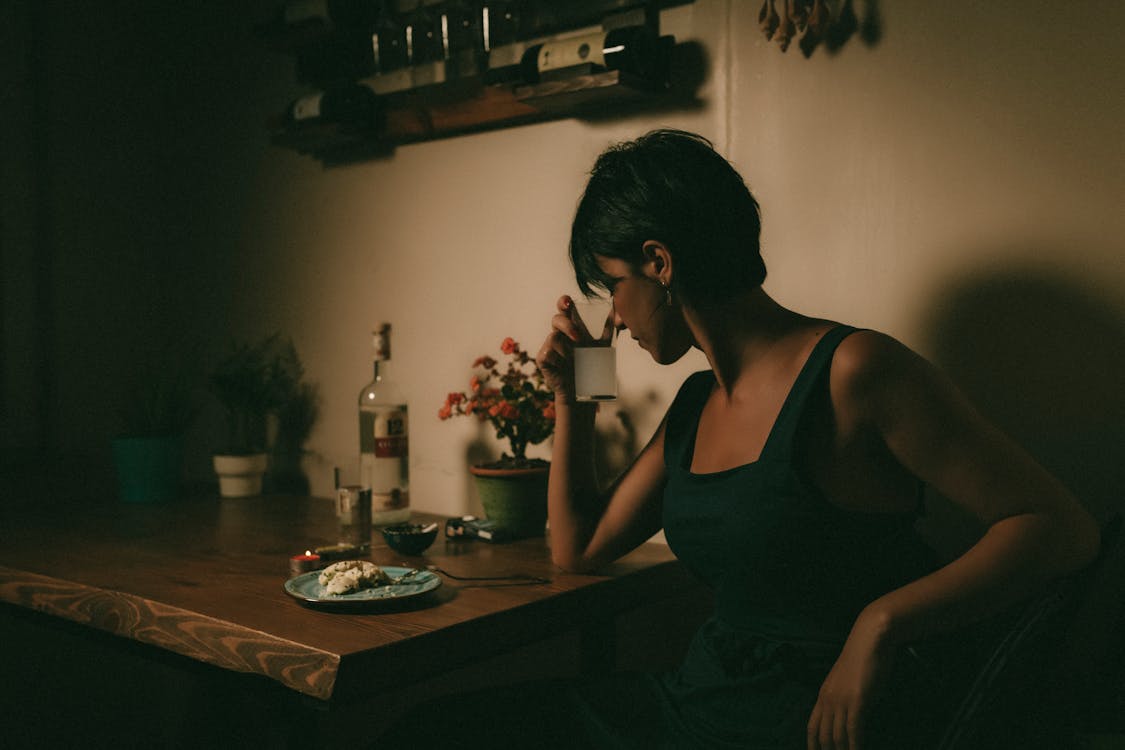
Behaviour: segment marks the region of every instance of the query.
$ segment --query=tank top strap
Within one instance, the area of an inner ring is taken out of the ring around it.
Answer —
[[[665,428],[664,449],[665,466],[671,469],[688,466],[691,458],[687,454],[694,442],[695,428],[699,414],[715,383],[713,374],[710,370],[694,372],[682,384],[667,413],[667,420]]]
[[[762,458],[772,458],[790,455],[797,430],[809,398],[821,381],[821,376],[828,371],[835,352],[841,341],[858,329],[845,325],[838,325],[825,333],[814,347],[793,384],[762,451]]]

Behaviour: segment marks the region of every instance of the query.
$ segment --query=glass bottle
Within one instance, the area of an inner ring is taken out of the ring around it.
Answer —
[[[378,128],[382,115],[382,103],[370,87],[361,83],[353,83],[313,93],[294,100],[287,109],[287,124],[292,127],[301,127],[332,124],[358,131],[370,131]]]
[[[521,59],[520,76],[526,83],[536,83],[549,74],[574,75],[579,66],[588,66],[593,70],[618,70],[644,78],[655,78],[660,68],[660,48],[656,33],[648,27],[639,25],[558,38],[528,47]]]
[[[485,63],[485,50],[481,22],[480,9],[468,0],[452,0],[445,4],[442,25],[446,64],[446,78],[451,79],[477,75],[483,70]]]
[[[409,66],[407,36],[407,25],[388,9],[382,13],[372,36],[372,42],[375,58],[376,69],[379,74],[386,74]]]
[[[365,386],[359,395],[360,460],[360,483],[363,488],[371,490],[372,525],[382,526],[409,521],[410,516],[409,491],[408,409],[405,397],[397,385],[389,378],[390,348],[390,324],[384,324],[373,334],[373,380]]]
[[[410,64],[415,66],[443,60],[444,56],[441,16],[421,7],[409,16],[407,28],[408,50]]]

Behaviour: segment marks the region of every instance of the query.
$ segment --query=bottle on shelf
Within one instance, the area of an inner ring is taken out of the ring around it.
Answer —
[[[382,107],[378,97],[370,87],[361,83],[352,83],[317,92],[298,98],[290,104],[286,114],[288,125],[297,128],[321,124],[334,124],[357,130],[378,130],[382,114]]]
[[[389,378],[391,329],[389,324],[383,324],[373,337],[373,379],[359,393],[360,483],[363,488],[371,490],[372,523],[377,526],[408,522],[410,515],[409,492],[409,436],[408,407],[405,397],[395,382]]]
[[[486,83],[533,84],[552,78],[564,78],[580,74],[615,70],[653,81],[661,77],[664,67],[662,63],[663,50],[657,33],[649,26],[638,25],[564,35],[526,46],[520,54],[517,45],[494,49],[490,54],[490,65],[485,77]],[[513,51],[520,55],[517,62],[511,62]]]
[[[535,83],[546,77],[563,72],[573,72],[587,65],[592,71],[617,70],[647,78],[657,69],[659,47],[657,34],[648,26],[637,25],[558,38],[528,47],[520,60],[520,78],[527,83]]]
[[[483,10],[479,5],[468,0],[452,0],[445,5],[442,20],[442,29],[447,79],[478,75],[484,67],[485,51],[482,22]]]
[[[386,74],[407,67],[409,63],[409,53],[407,41],[407,24],[390,15],[387,15],[380,19],[372,35],[372,45],[374,52],[375,68],[378,74]]]
[[[486,0],[480,7],[482,30],[482,40],[485,51],[514,43],[520,38],[520,7],[521,3],[516,0]]]
[[[325,87],[358,79],[372,74],[378,70],[376,55],[377,47],[375,33],[364,30],[344,29],[335,31],[331,35],[304,43],[293,51],[296,77],[299,82],[317,87]]]
[[[442,16],[423,7],[422,6],[409,15],[407,28],[408,55],[410,64],[415,66],[429,63],[438,62],[444,59],[445,52],[443,44],[442,21]]]

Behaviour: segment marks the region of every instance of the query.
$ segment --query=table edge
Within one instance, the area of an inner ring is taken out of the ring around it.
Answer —
[[[340,656],[203,614],[134,595],[64,580],[0,565],[0,600],[27,609],[54,616],[157,647],[232,671],[262,675],[298,692],[323,700],[332,698],[340,665]],[[252,642],[254,649],[244,648]]]
[[[613,563],[600,572],[584,575],[592,580],[583,586],[559,592],[548,598],[526,602],[503,611],[482,615],[436,631],[424,633],[375,649],[365,649],[343,654],[336,694],[342,700],[352,699],[361,691],[390,689],[401,682],[400,674],[409,673],[414,681],[426,680],[453,668],[464,667],[487,658],[497,656],[514,647],[522,646],[565,632],[604,622],[656,598],[680,593],[697,581],[679,560],[670,558],[623,575],[612,575]],[[499,623],[503,623],[502,629],[515,637],[495,643],[492,649],[454,647],[465,643],[479,644],[483,634],[495,634]],[[594,602],[602,602],[600,607],[590,606]]]

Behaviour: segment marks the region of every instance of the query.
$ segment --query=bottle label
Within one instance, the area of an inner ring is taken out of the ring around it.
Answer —
[[[293,120],[300,121],[319,118],[321,114],[321,103],[323,96],[322,92],[298,98],[293,104],[292,109]]]
[[[537,60],[538,71],[543,72],[567,68],[587,63],[602,67],[606,66],[603,50],[604,34],[600,32],[595,34],[587,34],[545,43],[540,48]]]
[[[404,458],[408,456],[408,427],[407,412],[399,410],[376,413],[373,426],[374,434],[374,453],[377,458]]]

